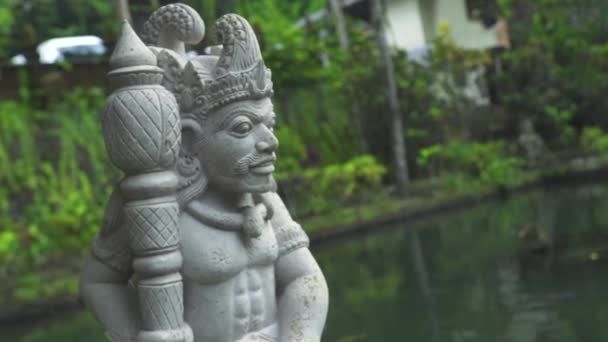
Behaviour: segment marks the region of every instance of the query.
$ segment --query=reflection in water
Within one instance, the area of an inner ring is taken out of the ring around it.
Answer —
[[[498,270],[498,276],[500,280],[500,285],[499,290],[504,299],[503,301],[506,310],[510,316],[505,333],[507,341],[529,342],[544,341],[546,337],[553,337],[552,341],[560,341],[560,335],[554,333],[560,322],[556,320],[555,313],[551,311],[550,305],[541,297],[526,293],[521,288],[520,275],[517,263],[512,263],[509,265],[505,265]]]
[[[327,276],[332,298],[328,328],[326,334],[326,341],[448,341],[457,342],[480,341],[521,342],[608,341],[608,308],[601,299],[605,297],[601,290],[608,286],[608,264],[601,257],[608,249],[608,186],[583,186],[552,191],[530,193],[499,203],[488,204],[465,213],[450,216],[404,230],[399,227],[388,233],[329,247],[319,257]],[[535,238],[521,234],[525,227],[535,227]]]
[[[415,225],[398,225],[392,230],[364,238],[331,245],[315,251],[327,278],[331,294],[330,310],[324,341],[352,342],[356,341],[481,342],[583,342],[608,341],[608,306],[604,301],[608,281],[608,219],[608,185],[594,185],[525,194],[499,203],[492,203],[458,214]],[[79,313],[57,321],[16,328],[10,331],[0,329],[0,341],[103,341],[100,329],[88,313]]]
[[[410,234],[411,248],[412,256],[414,263],[420,291],[424,300],[426,308],[428,312],[428,318],[431,328],[429,341],[434,342],[439,341],[439,327],[434,297],[431,292],[431,288],[429,282],[429,278],[421,244],[419,238],[419,232],[416,230],[412,230]]]

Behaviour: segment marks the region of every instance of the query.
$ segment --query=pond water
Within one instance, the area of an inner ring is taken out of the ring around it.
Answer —
[[[608,184],[595,184],[532,192],[516,196],[504,201],[488,203],[467,211],[414,224],[398,224],[384,229],[379,233],[317,246],[314,252],[323,268],[330,287],[331,301],[324,341],[352,342],[356,341],[479,342],[506,341],[520,342],[595,341],[608,341]],[[0,327],[0,341],[104,341],[101,331],[90,314],[82,311],[34,324],[26,324],[9,329]]]

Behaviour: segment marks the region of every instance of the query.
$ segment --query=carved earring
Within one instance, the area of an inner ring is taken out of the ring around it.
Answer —
[[[193,181],[200,176],[201,171],[201,167],[200,162],[197,158],[186,152],[180,152],[177,163],[177,172],[180,179],[179,184],[179,190],[192,184]]]
[[[204,176],[201,168],[201,164],[198,158],[184,151],[185,152],[180,152],[176,167],[179,182],[178,185],[177,199],[180,207],[183,207],[193,199],[202,193],[206,187],[207,182]]]

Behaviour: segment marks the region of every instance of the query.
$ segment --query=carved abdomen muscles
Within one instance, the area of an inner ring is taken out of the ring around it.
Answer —
[[[185,319],[193,328],[196,342],[231,342],[238,341],[246,335],[272,325],[276,320],[276,302],[274,266],[278,253],[278,248],[272,227],[268,224],[262,235],[255,239],[246,238],[239,231],[228,231],[207,227],[184,212],[180,220],[182,250],[184,261],[182,272],[184,279]]]
[[[273,324],[276,320],[276,300],[274,282],[274,270],[272,266],[261,268],[246,269],[233,278],[220,284],[212,285],[203,285],[184,277],[185,319],[193,328],[196,342],[234,342],[239,340],[246,334],[259,331],[264,328]]]

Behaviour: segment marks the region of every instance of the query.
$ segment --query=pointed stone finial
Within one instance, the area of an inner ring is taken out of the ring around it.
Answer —
[[[147,65],[156,66],[156,58],[154,54],[140,39],[126,20],[123,23],[120,36],[110,60],[110,65],[113,71],[114,70],[121,68]]]
[[[162,77],[162,70],[157,65],[157,58],[153,52],[144,44],[131,27],[127,21],[124,21],[122,27],[120,36],[109,62],[112,71],[109,73],[110,81],[114,88],[143,84],[160,84]]]

